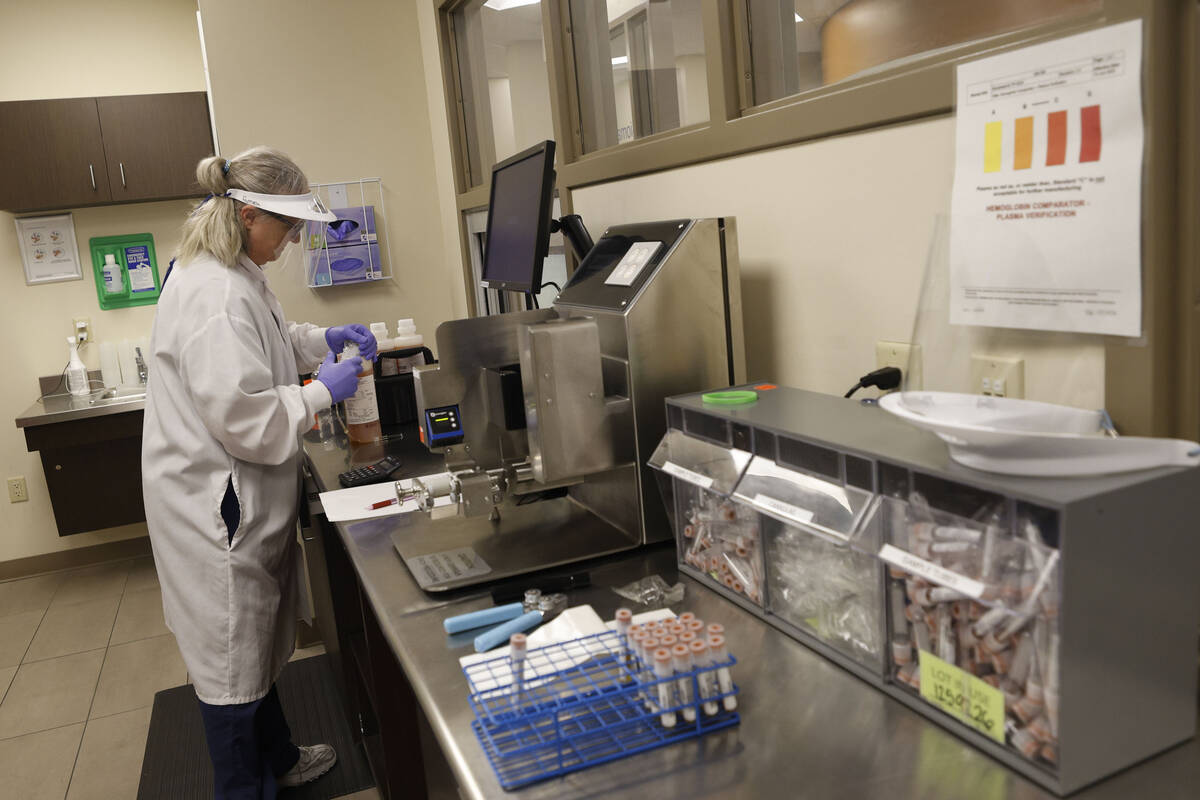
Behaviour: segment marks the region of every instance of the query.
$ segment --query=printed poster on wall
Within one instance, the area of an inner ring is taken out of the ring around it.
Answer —
[[[1141,80],[1142,23],[1136,20],[960,65],[957,70],[956,160],[950,240],[950,322],[956,324],[1132,336],[1141,336],[1141,216],[1143,132]]]
[[[82,279],[82,275],[72,217],[69,213],[55,216],[18,218],[15,222],[26,278],[28,285]]]

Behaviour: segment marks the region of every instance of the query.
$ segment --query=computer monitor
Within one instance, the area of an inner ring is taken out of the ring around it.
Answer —
[[[499,163],[493,168],[481,284],[488,288],[531,293],[537,293],[541,285],[543,262],[548,253],[553,198],[555,141],[547,140]]]

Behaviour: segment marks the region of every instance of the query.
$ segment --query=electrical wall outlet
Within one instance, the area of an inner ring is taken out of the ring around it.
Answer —
[[[76,338],[78,343],[81,344],[92,340],[90,325],[90,318],[86,317],[78,317],[73,320],[74,329],[73,334]]]
[[[876,368],[890,367],[898,367],[904,375],[901,388],[912,390],[918,390],[922,388],[922,350],[920,345],[914,345],[907,343],[884,341],[877,341],[876,346]]]
[[[1016,398],[1025,398],[1024,376],[1024,359],[1014,357],[1002,357],[974,354],[971,359],[971,392],[990,396]]]
[[[28,494],[27,487],[24,476],[9,477],[7,481],[10,503],[24,502],[28,500]]]

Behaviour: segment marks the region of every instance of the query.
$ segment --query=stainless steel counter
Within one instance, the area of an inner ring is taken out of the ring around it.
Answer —
[[[627,798],[840,798],[1029,800],[1054,797],[1035,785],[687,577],[677,577],[674,550],[668,544],[587,564],[593,586],[570,593],[571,605],[588,604],[607,619],[623,601],[609,588],[656,572],[671,582],[682,579],[688,591],[675,609],[726,625],[730,650],[740,661],[733,677],[740,687],[740,726],[507,793],[502,790],[470,728],[471,714],[458,658],[472,650],[470,636],[448,637],[441,628],[444,617],[490,606],[490,595],[475,589],[437,598],[421,592],[391,545],[391,533],[404,527],[398,517],[337,527],[387,640],[407,675],[465,798],[586,798],[596,796]],[[1090,800],[1195,798],[1200,792],[1200,742],[1194,740],[1075,795]],[[315,441],[307,446],[310,466],[320,486],[336,487],[336,474],[350,464],[378,459],[381,449],[349,451],[343,441],[327,449]],[[404,472],[418,475],[432,466],[413,457]]]
[[[144,393],[118,397],[102,398],[100,391],[91,395],[80,397],[62,395],[39,398],[16,419],[16,427],[21,428],[144,410]]]

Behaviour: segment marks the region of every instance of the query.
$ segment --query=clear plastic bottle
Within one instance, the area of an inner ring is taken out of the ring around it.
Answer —
[[[69,362],[66,372],[66,381],[69,393],[76,396],[83,396],[89,394],[90,388],[87,369],[79,357],[76,342],[76,337],[66,337],[70,349]]]
[[[351,442],[360,443],[378,442],[382,440],[382,431],[375,388],[373,365],[364,359],[361,371],[358,376],[358,387],[356,393],[344,401],[348,437]],[[360,355],[357,344],[346,343],[340,357],[340,361]]]

